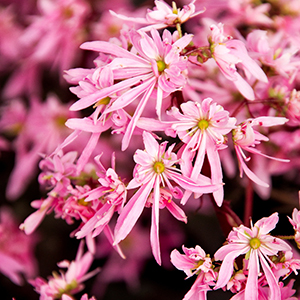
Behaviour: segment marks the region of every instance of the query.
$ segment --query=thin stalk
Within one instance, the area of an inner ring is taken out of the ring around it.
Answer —
[[[250,227],[250,222],[253,212],[253,194],[254,196],[253,189],[253,185],[252,181],[248,179],[248,183],[246,187],[246,195],[244,213],[244,225],[248,227]]]

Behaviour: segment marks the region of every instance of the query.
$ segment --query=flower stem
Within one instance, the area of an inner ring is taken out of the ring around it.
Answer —
[[[250,219],[252,215],[253,211],[253,185],[251,180],[248,180],[248,183],[246,189],[246,195],[244,213],[244,222],[245,226],[250,226]]]

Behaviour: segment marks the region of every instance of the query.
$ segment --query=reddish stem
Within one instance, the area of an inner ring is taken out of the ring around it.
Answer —
[[[248,227],[250,227],[250,222],[253,212],[253,186],[252,181],[248,179],[248,183],[246,187],[246,195],[244,211],[244,225]]]

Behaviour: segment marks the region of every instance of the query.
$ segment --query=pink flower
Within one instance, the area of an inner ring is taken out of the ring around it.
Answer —
[[[30,51],[30,61],[36,62],[40,65],[45,64],[49,66],[58,68],[61,73],[66,69],[70,68],[73,64],[77,55],[76,52],[80,44],[84,39],[84,30],[88,16],[91,11],[91,9],[87,2],[82,0],[65,0],[57,1],[39,0],[37,3],[37,8],[41,14],[32,19],[31,17],[32,22],[26,29],[23,34],[21,41],[24,48]]]
[[[252,76],[261,81],[267,83],[268,81],[267,77],[260,67],[257,64],[248,54],[247,50],[243,42],[238,40],[234,40],[229,36],[225,36],[223,30],[223,24],[219,23],[218,25],[211,25],[211,35],[209,36],[210,48],[212,56],[215,60],[221,71],[227,79],[233,82],[242,95],[246,98],[250,100],[254,100],[255,98],[254,91],[250,85],[237,71],[236,65],[240,64],[244,70],[246,75],[249,80]]]
[[[180,113],[178,108],[173,107],[169,114],[175,117],[179,121],[174,121],[171,126],[171,127],[178,135],[181,140],[186,144],[182,153],[182,165],[184,165],[184,174],[188,176],[193,180],[196,181],[201,171],[206,153],[210,165],[213,184],[222,184],[222,172],[219,154],[218,151],[226,147],[225,142],[225,135],[235,128],[236,118],[229,118],[229,113],[216,103],[212,103],[212,98],[206,98],[201,103],[189,101],[181,105],[182,114]],[[223,199],[223,186],[220,189],[213,193],[217,204],[221,207]],[[182,201],[184,204],[190,195],[188,191],[184,196]],[[191,162],[195,156],[195,162],[193,167]]]
[[[201,272],[201,271],[206,273],[207,272],[211,269],[212,265],[211,258],[207,256],[205,252],[201,247],[197,245],[195,248],[187,248],[183,246],[182,247],[184,254],[180,254],[178,250],[174,249],[171,254],[171,261],[174,266],[178,269],[184,271],[188,277],[190,277],[195,274]]]
[[[81,48],[107,54],[112,56],[112,60],[103,66],[97,71],[100,75],[98,77],[100,81],[98,84],[100,88],[92,88],[90,94],[83,97],[71,106],[71,110],[79,110],[88,107],[97,103],[102,104],[103,99],[107,99],[106,106],[102,113],[101,120],[105,120],[105,116],[110,113],[126,107],[139,97],[141,97],[124,134],[122,145],[122,151],[127,148],[133,132],[146,104],[153,95],[156,99],[156,109],[158,117],[160,118],[163,98],[175,91],[182,88],[186,84],[187,58],[179,53],[190,43],[192,36],[187,34],[173,43],[172,35],[169,31],[165,30],[161,39],[157,30],[151,29],[152,38],[143,32],[138,32],[133,30],[129,32],[130,42],[134,47],[129,51],[109,42],[97,41],[84,43]],[[110,85],[104,82],[112,82],[122,80],[117,83]],[[111,97],[116,94],[121,96],[112,99]]]
[[[241,225],[231,231],[227,239],[228,243],[227,245],[221,247],[215,254],[215,259],[222,261],[218,279],[215,289],[223,287],[228,283],[233,272],[234,260],[239,256],[245,254],[245,257],[248,262],[248,275],[245,290],[245,299],[258,299],[258,279],[260,271],[260,264],[270,289],[270,299],[281,300],[280,289],[278,285],[278,281],[273,273],[271,268],[272,264],[268,256],[277,255],[279,251],[290,251],[291,249],[289,245],[281,239],[272,236],[268,233],[274,229],[278,220],[278,213],[274,213],[270,217],[261,219],[254,224],[251,229]]]
[[[18,198],[24,191],[30,181],[36,173],[36,166],[41,158],[41,154],[48,154],[56,148],[57,144],[61,143],[70,131],[64,124],[67,119],[75,114],[68,110],[69,105],[60,103],[60,100],[54,95],[49,95],[45,102],[35,99],[31,99],[30,108],[26,111],[25,105],[17,100],[11,102],[9,106],[5,107],[3,113],[3,117],[0,122],[1,131],[3,131],[17,136],[13,142],[12,147],[16,154],[15,165],[9,179],[6,194],[9,199],[14,200]]]
[[[82,283],[99,272],[99,269],[95,269],[95,270],[88,273],[87,272],[91,265],[93,261],[93,255],[89,252],[83,253],[84,243],[80,243],[77,254],[75,260],[70,262],[65,260],[57,264],[62,268],[67,268],[67,272],[60,271],[60,275],[54,271],[53,276],[49,277],[47,281],[42,278],[38,277],[34,280],[29,280],[29,283],[34,286],[36,291],[40,294],[40,299],[43,300],[58,299],[62,299],[64,294],[65,299],[69,299],[66,297],[77,293],[81,291],[84,287]]]
[[[69,177],[76,176],[76,166],[75,161],[77,158],[77,152],[72,151],[65,154],[61,152],[51,157],[47,157],[40,162],[39,166],[42,171],[39,175],[39,183],[44,187],[51,190],[56,193],[63,197],[68,191],[71,182]]]
[[[101,168],[101,172],[96,172],[99,177],[98,181],[101,185],[83,195],[85,199],[84,201],[87,206],[90,202],[94,201],[96,205],[94,215],[88,219],[76,234],[76,238],[81,238],[86,236],[92,232],[92,237],[99,235],[106,226],[107,226],[115,212],[121,210],[126,200],[127,195],[127,191],[125,185],[119,177],[115,171],[114,166],[111,168],[105,169],[100,162],[100,156],[95,158]]]
[[[194,300],[192,299],[206,300],[207,291],[211,290],[211,287],[215,285],[216,277],[216,273],[213,271],[211,259],[204,251],[199,245],[194,248],[187,248],[182,246],[184,254],[180,254],[176,249],[172,251],[171,256],[171,261],[174,266],[178,269],[184,271],[188,277],[197,274],[198,276],[194,283],[189,292],[185,295],[184,300]]]
[[[245,162],[248,162],[251,158],[246,156],[242,150],[245,150],[251,153],[256,154],[275,160],[283,162],[289,162],[289,160],[272,157],[262,153],[262,152],[255,148],[262,141],[268,141],[269,139],[254,129],[253,130],[253,126],[261,126],[268,127],[273,126],[280,125],[284,124],[287,120],[286,118],[276,117],[260,117],[253,119],[249,119],[245,121],[241,124],[237,126],[237,128],[233,130],[233,137],[234,146],[237,156],[239,164],[240,173],[240,177],[242,177],[244,172],[252,181],[261,186],[268,187],[269,185],[263,181],[255,174],[249,169]]]
[[[142,28],[139,30],[147,31],[152,28],[159,29],[165,28],[171,26],[176,26],[176,24],[181,24],[185,22],[189,19],[202,13],[206,10],[204,9],[195,13],[195,6],[194,4],[196,0],[194,0],[187,5],[183,6],[183,9],[177,8],[175,2],[172,3],[172,7],[168,4],[162,0],[155,0],[155,6],[153,10],[148,9],[146,16],[146,18],[131,17],[127,17],[123,15],[110,11],[112,15],[124,20],[138,23],[148,25],[148,26]]]
[[[134,172],[134,177],[128,184],[127,189],[131,189],[140,187],[138,191],[133,195],[122,211],[117,221],[115,229],[115,245],[126,237],[133,227],[141,214],[151,192],[153,191],[152,210],[152,216],[151,233],[150,237],[153,254],[157,262],[161,264],[158,230],[159,223],[160,189],[161,185],[167,186],[172,193],[176,195],[178,188],[173,187],[171,180],[176,182],[182,188],[201,193],[211,192],[218,187],[211,185],[202,186],[201,182],[195,183],[185,176],[181,175],[179,170],[174,166],[178,161],[176,154],[172,152],[174,145],[166,149],[167,141],[159,145],[152,135],[144,131],[143,136],[145,147],[145,151],[137,150],[134,156],[136,164]]]

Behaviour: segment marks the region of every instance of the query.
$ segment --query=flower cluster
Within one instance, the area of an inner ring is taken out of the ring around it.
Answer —
[[[130,289],[139,289],[147,264],[152,258],[155,267],[166,268],[177,274],[175,267],[196,280],[183,299],[206,299],[209,291],[222,290],[231,294],[231,299],[272,300],[296,299],[298,283],[289,276],[299,271],[300,219],[297,195],[299,189],[300,151],[300,102],[299,5],[296,0],[278,1],[215,1],[195,0],[169,4],[163,0],[155,0],[152,7],[144,6],[137,9],[133,1],[51,0],[25,1],[0,1],[0,77],[4,79],[1,85],[0,120],[0,165],[5,167],[2,178],[3,197],[24,221],[17,226],[4,206],[0,206],[0,255],[3,261],[0,271],[18,286],[25,279],[43,299],[73,300],[78,292],[81,300],[94,300],[103,296],[111,281],[125,281]],[[80,242],[76,260],[57,263],[60,268],[68,268],[45,280],[43,264],[38,277],[34,248],[37,242],[35,230],[40,233],[42,244],[50,232],[56,238],[67,233],[67,237],[46,246],[51,251],[61,251],[57,262],[68,248],[62,243]],[[100,271],[85,293],[83,282],[97,274]],[[192,242],[196,244],[195,249],[182,246],[183,254],[173,249]],[[286,224],[278,223],[281,214],[289,214]],[[95,271],[87,272],[92,265],[99,266]],[[59,228],[53,225],[60,218]]]

